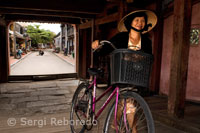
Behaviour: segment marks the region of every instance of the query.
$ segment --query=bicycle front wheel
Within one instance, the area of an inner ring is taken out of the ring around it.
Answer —
[[[120,133],[155,133],[155,130],[153,118],[150,110],[147,104],[141,96],[134,92],[130,91],[127,91],[120,94],[118,103],[117,107],[116,116],[115,113],[115,104],[112,105],[110,109],[108,114],[106,120],[104,127],[104,132],[107,133],[119,132]]]
[[[73,96],[71,108],[70,117],[70,125],[72,133],[82,133],[86,130],[90,130],[92,127],[92,95],[86,84],[82,83],[83,84],[80,84],[75,92],[74,96]]]

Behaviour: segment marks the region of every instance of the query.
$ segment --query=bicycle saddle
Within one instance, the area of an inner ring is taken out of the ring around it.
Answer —
[[[93,75],[98,75],[103,74],[104,70],[101,68],[96,69],[98,68],[88,68],[88,72],[89,74],[95,76]]]

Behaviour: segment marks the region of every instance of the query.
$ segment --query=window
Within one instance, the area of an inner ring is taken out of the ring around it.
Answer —
[[[197,46],[199,43],[199,41],[200,29],[194,28],[192,28],[190,32],[190,45],[195,46]]]

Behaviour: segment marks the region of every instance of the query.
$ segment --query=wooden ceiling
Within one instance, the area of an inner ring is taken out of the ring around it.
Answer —
[[[101,13],[105,4],[105,0],[0,0],[0,16],[4,18],[9,21],[30,21],[51,22],[56,22],[63,23],[61,22],[76,23],[74,24],[80,23],[81,18],[82,19],[89,19],[94,18],[97,14]]]
[[[106,5],[106,4],[119,2],[123,0],[0,0],[0,17],[1,17],[8,21],[15,21],[34,22],[38,22],[59,23],[68,23],[79,24],[82,20],[95,18],[98,14],[102,13]],[[148,3],[148,1],[152,1],[152,0],[125,0],[134,2],[133,1],[137,4],[138,1],[140,1],[140,3],[144,3],[144,2]]]

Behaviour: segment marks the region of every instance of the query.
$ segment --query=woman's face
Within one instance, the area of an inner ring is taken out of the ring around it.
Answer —
[[[131,25],[133,27],[138,30],[142,30],[145,26],[145,18],[143,17],[135,17],[132,22]]]

